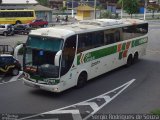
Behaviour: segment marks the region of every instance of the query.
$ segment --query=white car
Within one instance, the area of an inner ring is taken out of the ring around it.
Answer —
[[[14,35],[14,29],[12,25],[10,24],[1,24],[0,27],[0,34],[4,35],[5,36],[10,35]]]

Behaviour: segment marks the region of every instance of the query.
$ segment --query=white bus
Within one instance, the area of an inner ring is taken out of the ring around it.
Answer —
[[[23,80],[26,85],[37,88],[43,89],[49,91],[56,92],[60,92],[75,86],[80,87],[84,86],[87,81],[95,77],[105,73],[112,70],[125,64],[129,66],[133,63],[137,61],[141,56],[145,55],[148,38],[147,34],[148,32],[148,23],[142,20],[130,19],[112,20],[114,19],[98,19],[94,20],[90,20],[82,21],[78,23],[69,25],[52,27],[48,28],[43,28],[31,31],[28,37],[28,39],[25,45],[24,64],[24,75]]]

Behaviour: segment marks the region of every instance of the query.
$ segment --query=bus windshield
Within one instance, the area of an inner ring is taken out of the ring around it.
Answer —
[[[36,74],[43,74],[44,77],[58,77],[59,70],[59,66],[55,66],[54,61],[55,63],[55,57],[56,53],[62,49],[63,39],[57,38],[53,38],[37,36],[29,36],[27,42],[26,42],[25,59],[24,58],[25,67],[34,67],[38,68],[38,73]]]

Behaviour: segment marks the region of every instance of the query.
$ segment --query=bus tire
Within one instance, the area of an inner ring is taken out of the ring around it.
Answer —
[[[133,60],[133,63],[136,63],[138,61],[139,57],[138,52],[135,52]]]
[[[130,54],[127,59],[127,63],[126,66],[128,67],[132,65],[133,61],[132,55]]]
[[[21,24],[22,22],[18,20],[17,22],[16,20],[16,24]]]
[[[77,88],[81,88],[84,87],[87,81],[87,73],[86,72],[82,72],[79,76],[78,78],[77,87]]]

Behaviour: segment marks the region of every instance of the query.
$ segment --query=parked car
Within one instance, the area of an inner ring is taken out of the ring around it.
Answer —
[[[9,24],[1,24],[0,27],[0,34],[5,35],[3,36],[14,35],[14,29],[13,25]]]
[[[38,19],[34,20],[30,23],[28,24],[32,27],[46,27],[48,25],[48,21],[44,21],[43,19]]]
[[[21,70],[21,65],[18,60],[15,59],[12,55],[6,54],[1,54],[0,57],[0,74],[10,74],[14,76],[18,75],[20,70]]]
[[[31,29],[31,27],[27,24],[16,24],[14,27],[14,33],[17,34],[29,34],[29,33]]]

